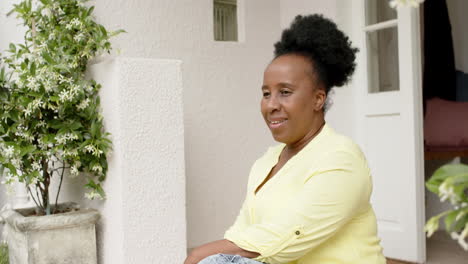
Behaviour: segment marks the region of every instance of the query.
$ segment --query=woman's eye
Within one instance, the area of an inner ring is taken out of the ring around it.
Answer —
[[[291,91],[287,90],[282,90],[281,93],[283,95],[287,95],[291,94]]]
[[[270,95],[270,92],[263,92],[263,97],[266,97]]]

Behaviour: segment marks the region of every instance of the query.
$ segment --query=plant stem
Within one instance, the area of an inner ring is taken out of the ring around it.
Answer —
[[[60,181],[58,189],[56,196],[55,203],[54,214],[56,211],[58,206],[57,202],[58,202],[59,195],[60,193],[63,180],[65,168],[65,163],[62,168],[62,171],[60,177]]]
[[[30,187],[28,186],[27,188],[30,195],[34,202],[38,208],[42,208],[42,206],[38,203],[33,195],[33,194]]]
[[[43,204],[45,208],[45,211],[46,215],[50,215],[50,207],[49,192],[50,180],[50,175],[48,171],[48,163],[46,159],[42,160],[43,172],[44,183],[44,187],[42,190],[42,196]]]

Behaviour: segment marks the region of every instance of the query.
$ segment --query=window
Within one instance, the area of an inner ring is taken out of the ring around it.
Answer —
[[[389,4],[387,0],[366,0],[366,23],[365,30],[367,38],[367,48],[369,89],[368,93],[374,93],[392,91],[399,91],[399,76],[398,43],[397,13],[394,9],[390,8]]]
[[[237,41],[238,39],[237,4],[237,0],[214,0],[214,39],[217,41]]]

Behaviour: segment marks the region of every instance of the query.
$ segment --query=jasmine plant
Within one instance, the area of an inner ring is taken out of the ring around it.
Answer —
[[[426,183],[426,187],[432,192],[436,194],[440,197],[441,202],[449,201],[454,208],[433,216],[426,224],[425,229],[426,233],[429,238],[439,227],[439,221],[444,217],[445,229],[450,234],[453,239],[457,241],[464,250],[468,251],[468,244],[466,240],[468,236],[468,165],[462,164],[449,164],[443,166],[436,170],[429,180]]]
[[[92,15],[94,7],[86,5],[87,0],[24,0],[15,5],[9,15],[15,14],[25,28],[24,43],[10,44],[5,56],[0,61],[5,66],[0,71],[0,164],[4,169],[3,183],[9,184],[18,181],[26,184],[30,195],[35,202],[38,214],[50,214],[54,212],[51,205],[57,204],[64,175],[68,171],[72,177],[80,176],[88,179],[85,186],[88,190],[85,197],[103,199],[105,194],[101,184],[105,180],[108,167],[107,155],[111,149],[111,141],[103,126],[103,118],[100,112],[100,99],[98,93],[100,86],[96,81],[85,78],[85,73],[89,60],[102,53],[112,51],[109,39],[123,31],[108,32],[105,27],[95,22]],[[59,180],[56,197],[50,197],[51,180],[56,176]]]

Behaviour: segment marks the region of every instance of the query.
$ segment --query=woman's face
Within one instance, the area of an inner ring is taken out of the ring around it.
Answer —
[[[262,89],[263,95],[261,102],[261,111],[265,121],[269,128],[275,140],[290,145],[298,142],[318,129],[317,124],[321,125],[323,121],[324,116],[322,108],[326,98],[326,94],[324,90],[319,88],[314,69],[309,61],[303,56],[292,54],[287,54],[274,59],[265,70]]]

